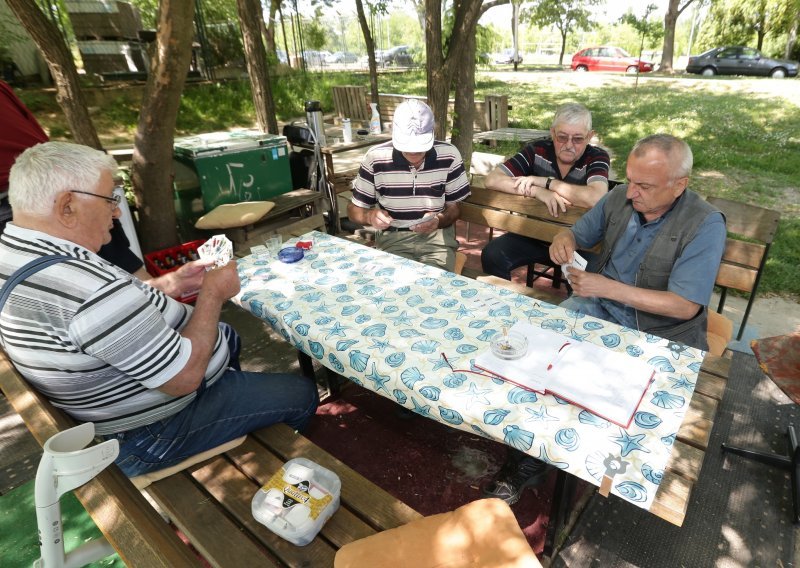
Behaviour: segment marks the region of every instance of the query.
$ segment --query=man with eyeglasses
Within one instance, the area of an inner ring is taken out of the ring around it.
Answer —
[[[0,114],[3,118],[3,127],[0,131],[0,234],[12,214],[7,198],[9,172],[17,156],[26,149],[36,144],[47,142],[49,138],[30,111],[16,95],[9,85],[0,80]],[[115,219],[111,234],[111,241],[98,252],[101,257],[144,280],[150,277],[145,269],[143,261],[130,248],[130,243],[119,221]]]
[[[550,129],[551,139],[535,141],[492,171],[485,180],[486,188],[536,198],[546,204],[550,213],[555,217],[572,205],[590,208],[608,191],[610,158],[606,150],[588,143],[594,135],[591,113],[582,105],[568,102],[557,109]],[[549,243],[513,233],[507,233],[490,241],[482,251],[481,258],[483,272],[509,280],[513,269],[535,263],[550,263],[548,249]]]
[[[144,282],[96,254],[109,239],[113,220],[120,214],[112,176],[117,164],[111,156],[86,146],[52,141],[28,148],[18,157],[10,173],[9,197],[15,215],[0,238],[0,286],[5,287],[19,269],[44,256],[59,255],[68,257],[20,278],[0,309],[0,341],[17,370],[54,405],[81,422],[94,422],[97,435],[119,441],[121,451],[115,463],[130,477],[175,465],[187,458],[268,425],[281,422],[301,430],[314,413],[319,400],[313,381],[298,375],[241,372],[238,367],[238,335],[219,320],[222,305],[241,289],[235,263],[206,271],[207,262],[188,262],[176,271]],[[171,299],[165,292],[200,288],[194,308]]]

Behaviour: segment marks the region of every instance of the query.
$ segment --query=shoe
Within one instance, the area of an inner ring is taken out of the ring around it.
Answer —
[[[520,499],[524,488],[536,486],[542,483],[553,468],[547,464],[535,458],[526,456],[519,461],[507,461],[501,469],[496,478],[483,488],[482,492],[485,497],[492,497],[501,499],[511,506]]]

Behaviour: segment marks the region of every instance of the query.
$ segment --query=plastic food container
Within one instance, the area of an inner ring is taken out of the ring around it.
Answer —
[[[298,546],[304,546],[311,542],[325,523],[340,506],[341,481],[335,473],[305,458],[294,458],[286,463],[253,497],[251,507],[254,518],[280,537]]]

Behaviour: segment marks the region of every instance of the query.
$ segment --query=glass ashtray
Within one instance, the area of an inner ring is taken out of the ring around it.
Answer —
[[[526,337],[518,332],[512,331],[507,333],[499,332],[493,336],[490,343],[491,351],[496,357],[507,360],[511,360],[518,359],[526,355],[528,347],[528,342]]]

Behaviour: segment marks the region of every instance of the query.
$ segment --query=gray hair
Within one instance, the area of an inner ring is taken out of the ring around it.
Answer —
[[[54,198],[61,192],[72,190],[90,191],[99,181],[103,171],[108,171],[113,175],[118,168],[114,157],[88,146],[64,142],[45,142],[27,149],[17,158],[9,174],[9,202],[13,210],[41,216],[51,213]]]
[[[630,153],[640,158],[648,150],[654,148],[658,150],[668,158],[673,168],[673,179],[685,177],[689,177],[691,173],[693,165],[693,154],[691,149],[686,142],[672,135],[660,133],[648,136],[637,141]]]
[[[587,132],[592,131],[592,119],[591,112],[584,106],[578,103],[565,103],[558,107],[554,116],[551,127],[555,129],[558,124],[577,124],[585,126]]]

